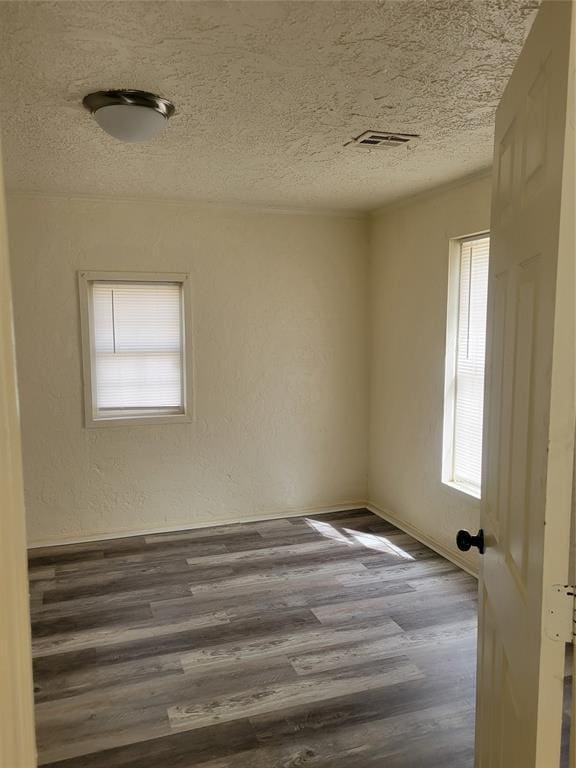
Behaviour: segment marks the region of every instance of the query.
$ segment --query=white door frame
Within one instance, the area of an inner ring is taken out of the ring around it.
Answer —
[[[35,768],[37,762],[34,726],[31,644],[22,470],[20,432],[16,375],[12,307],[4,194],[1,159],[0,155],[0,582],[0,765],[4,768]]]

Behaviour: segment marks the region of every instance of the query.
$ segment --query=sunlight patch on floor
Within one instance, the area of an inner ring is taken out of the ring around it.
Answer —
[[[340,543],[350,546],[360,545],[373,550],[388,554],[403,560],[414,560],[414,557],[404,550],[391,542],[388,538],[378,535],[354,530],[346,528],[339,530],[333,525],[310,518],[304,518],[307,525],[324,537],[332,539]]]

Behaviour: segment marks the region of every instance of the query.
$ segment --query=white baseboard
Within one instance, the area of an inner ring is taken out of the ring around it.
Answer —
[[[86,543],[98,541],[206,528],[234,524],[256,522],[284,518],[299,517],[311,515],[365,508],[400,529],[474,577],[478,577],[477,571],[467,560],[438,542],[414,526],[399,519],[394,514],[371,501],[359,500],[355,502],[347,502],[304,508],[271,511],[249,516],[237,516],[226,519],[218,519],[142,529],[126,529],[113,532],[96,532],[89,534],[35,541],[28,544],[29,549]]]
[[[478,579],[478,571],[467,560],[438,542],[414,526],[399,519],[386,509],[382,508],[373,502],[368,502],[364,505],[372,512],[414,538],[437,553],[474,577]]]
[[[346,502],[321,506],[264,512],[250,516],[236,516],[231,518],[192,522],[188,523],[183,522],[174,525],[141,529],[123,529],[112,533],[108,532],[96,532],[84,535],[66,536],[30,542],[27,545],[29,549],[77,544],[106,540],[174,532],[222,526],[233,524],[256,522],[284,518],[297,517],[364,508],[367,506],[365,500],[354,502]]]

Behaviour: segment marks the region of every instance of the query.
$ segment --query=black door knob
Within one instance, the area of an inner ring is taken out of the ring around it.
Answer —
[[[483,554],[485,550],[484,534],[483,529],[480,529],[477,535],[472,535],[466,530],[460,530],[457,535],[456,542],[459,550],[466,552],[468,551],[474,546],[478,548],[480,554]]]

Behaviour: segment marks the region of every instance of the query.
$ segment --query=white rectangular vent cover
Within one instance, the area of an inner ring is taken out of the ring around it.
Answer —
[[[368,130],[349,142],[346,146],[368,149],[388,149],[398,147],[406,144],[413,139],[418,138],[418,135],[414,134],[395,133],[391,132],[373,131]]]

